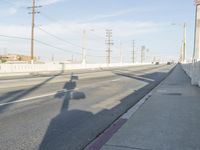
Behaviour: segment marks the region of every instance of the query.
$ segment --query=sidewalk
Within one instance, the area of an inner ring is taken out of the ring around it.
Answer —
[[[142,105],[118,131],[103,147],[102,150],[200,150],[200,88],[191,85],[189,77],[185,74],[180,65],[178,65],[165,81],[157,88],[152,92],[152,96]]]

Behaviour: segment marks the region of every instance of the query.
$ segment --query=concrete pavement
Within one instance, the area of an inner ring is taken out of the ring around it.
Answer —
[[[13,84],[13,87],[4,85],[4,88],[0,89],[0,149],[5,150],[9,150],[13,149],[18,150],[67,150],[78,150],[83,148],[101,133],[121,115],[136,103],[162,80],[166,76],[173,66],[150,66],[152,67],[138,68],[123,68],[107,71],[109,72],[98,72],[98,75],[94,74],[83,75],[89,77],[77,80],[73,76],[73,80],[67,76],[61,76],[45,78],[31,81],[33,85],[23,84],[23,79],[18,81],[16,80],[7,82],[7,84]],[[22,85],[15,87],[16,84],[20,84],[21,81]],[[52,80],[57,80],[54,82],[48,82]],[[58,80],[55,78],[63,78]]]
[[[131,115],[129,119],[100,150],[199,150],[200,148],[200,88],[191,85],[189,77],[185,74],[180,65],[178,65],[170,75],[164,82],[151,92],[150,96],[142,106],[138,107],[139,109]],[[95,143],[100,143],[100,141],[97,139]],[[93,144],[93,149],[95,146]]]

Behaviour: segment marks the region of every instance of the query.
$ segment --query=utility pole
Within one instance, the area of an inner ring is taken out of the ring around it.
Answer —
[[[133,65],[135,62],[135,40],[133,40],[133,50],[132,55],[133,53],[132,59]]]
[[[183,29],[184,27],[183,40],[183,46],[182,59],[183,64],[186,60],[186,29],[187,31],[186,27],[186,23],[184,23]]]
[[[86,63],[86,38],[87,40],[86,34],[86,30],[83,30],[82,41],[83,42],[82,45],[82,64],[85,65]]]
[[[54,62],[55,60],[54,54],[52,54],[52,60],[50,61]]]
[[[75,62],[74,61],[74,55],[72,53],[71,63]]]
[[[32,11],[28,13],[31,14],[32,14],[32,20],[31,35],[31,63],[33,63],[34,59],[34,42],[35,38],[34,40],[35,28],[35,14],[40,13],[40,12],[35,10],[38,8],[43,6],[36,6],[36,1],[34,0],[32,0],[32,7],[28,7],[28,9],[32,9]]]
[[[146,50],[145,46],[142,46],[141,49],[141,63],[144,63],[145,61],[145,48]]]
[[[180,63],[184,63],[186,60],[186,23],[184,23],[183,26],[183,39],[181,43],[180,57]]]
[[[149,60],[149,54],[150,50],[148,49],[146,49],[146,61],[148,64]]]
[[[106,61],[107,59],[107,64],[110,64],[111,62],[111,45],[113,45],[114,44],[112,38],[112,30],[108,29],[106,31],[106,36],[107,40],[106,38],[106,44],[108,47],[106,51],[107,53],[107,58]]]
[[[180,54],[179,58],[179,62],[182,63],[183,57],[182,52],[183,54],[183,43],[181,43]]]
[[[154,55],[153,59],[153,63],[156,63],[156,57]]]
[[[123,56],[122,43],[120,43],[120,64],[123,64]]]

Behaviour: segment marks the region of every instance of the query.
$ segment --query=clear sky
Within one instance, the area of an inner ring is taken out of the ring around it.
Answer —
[[[112,48],[112,62],[119,62],[120,46],[121,42],[125,62],[130,62],[132,54],[132,41],[135,40],[137,61],[140,61],[140,49],[143,44],[150,50],[146,55],[147,59],[152,59],[153,55],[160,59],[177,59],[179,54],[183,32],[182,25],[185,21],[187,24],[187,58],[190,59],[193,50],[194,24],[195,9],[193,0],[107,0],[36,0],[36,5],[43,5],[43,7],[38,9],[41,13],[36,15],[36,39],[46,44],[46,45],[36,42],[35,54],[44,60],[50,60],[53,55],[56,60],[64,60],[71,59],[72,55],[76,60],[81,60],[82,30],[87,30],[87,58],[88,62],[105,62],[106,51],[105,38],[105,29],[113,29],[113,37],[114,45]],[[29,10],[25,7],[31,6],[31,0],[0,0],[0,35],[18,36],[30,38],[31,20],[31,15],[28,14]],[[13,53],[30,54],[30,40],[15,39],[2,37],[0,36],[0,53]],[[176,23],[178,25],[172,25],[172,23]]]

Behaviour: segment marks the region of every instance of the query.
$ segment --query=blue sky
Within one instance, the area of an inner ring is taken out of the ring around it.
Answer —
[[[151,51],[146,54],[149,61],[154,55],[159,59],[173,59],[178,58],[182,33],[182,26],[183,22],[187,22],[187,55],[189,60],[193,50],[194,14],[195,9],[193,0],[139,0],[55,0],[36,0],[37,5],[43,5],[43,7],[38,10],[42,13],[36,15],[36,39],[55,46],[61,49],[63,51],[37,43],[36,44],[35,54],[44,60],[50,60],[53,54],[56,60],[63,60],[70,59],[73,55],[77,60],[81,60],[81,36],[83,28],[87,30],[87,48],[88,46],[87,56],[88,62],[105,62],[105,29],[113,29],[113,37],[114,43],[112,55],[113,57],[112,62],[119,62],[119,45],[122,43],[123,54],[125,63],[131,61],[132,40],[135,40],[136,45],[137,61],[140,61],[140,48],[143,44]],[[30,37],[30,31],[31,17],[28,13],[27,7],[31,5],[31,0],[0,0],[0,20],[0,34],[7,35],[13,35],[23,37]],[[29,54],[30,42],[25,40],[12,39],[0,37],[0,53],[16,53]],[[45,33],[43,30],[47,31],[52,34],[67,41],[65,42],[54,38]],[[176,23],[176,26],[172,26],[171,23]],[[67,44],[68,41],[73,44]],[[90,31],[92,28],[94,31]]]

